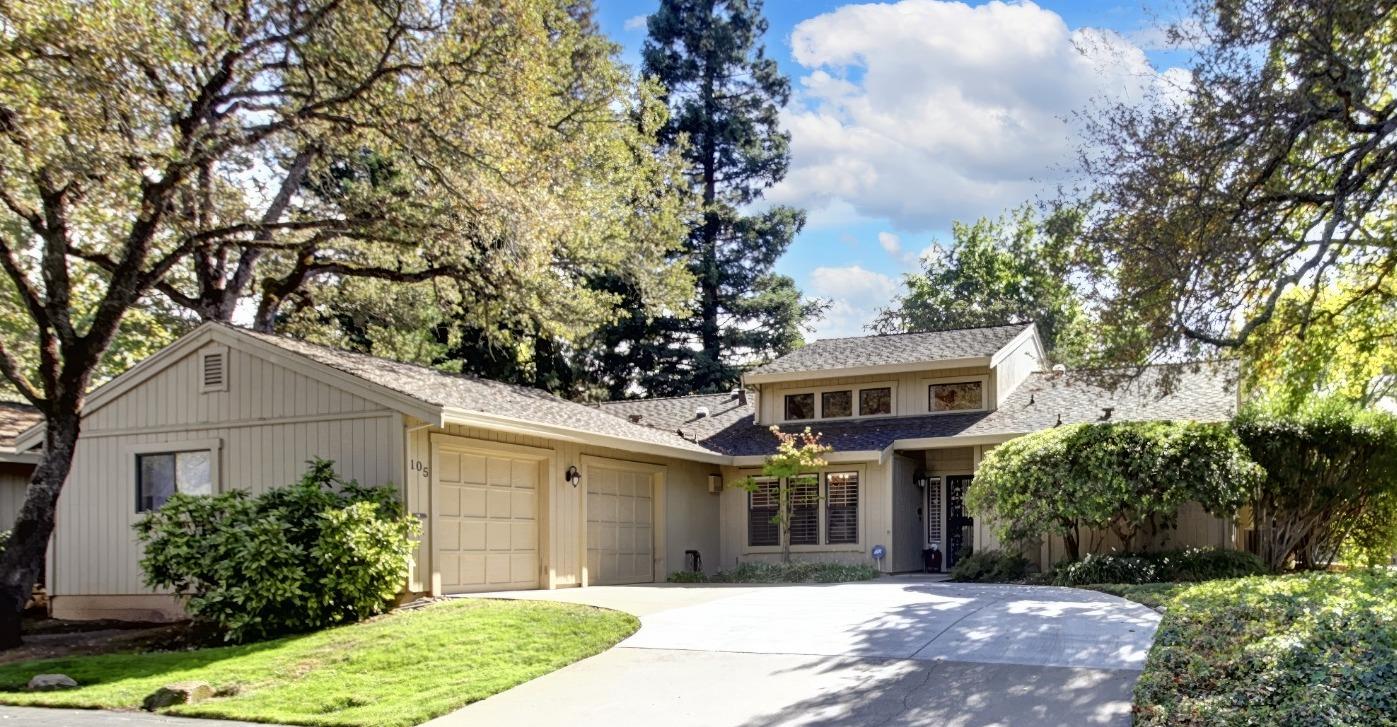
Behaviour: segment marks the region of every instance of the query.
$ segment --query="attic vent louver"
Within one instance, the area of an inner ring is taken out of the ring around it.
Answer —
[[[200,354],[200,389],[201,393],[207,392],[224,391],[228,390],[227,349],[207,351]]]

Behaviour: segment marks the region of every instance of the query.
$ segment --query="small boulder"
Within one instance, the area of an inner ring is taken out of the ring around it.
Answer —
[[[171,684],[162,687],[146,697],[143,701],[142,708],[147,711],[152,711],[177,705],[199,703],[214,696],[214,690],[208,683],[200,681],[190,681]]]
[[[27,688],[31,691],[49,691],[75,688],[79,686],[76,681],[64,674],[40,674],[33,677],[28,683]]]

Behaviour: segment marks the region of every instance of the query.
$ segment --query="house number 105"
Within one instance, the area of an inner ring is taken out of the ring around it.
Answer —
[[[421,460],[412,460],[411,467],[412,470],[420,473],[424,477],[429,477],[430,472],[430,468],[424,464]]]

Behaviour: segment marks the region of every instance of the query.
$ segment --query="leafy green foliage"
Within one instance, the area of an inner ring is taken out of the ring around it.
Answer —
[[[779,525],[783,563],[791,563],[789,529],[793,504],[793,494],[789,479],[798,475],[815,472],[827,463],[822,457],[833,448],[820,442],[820,434],[813,432],[808,426],[799,434],[783,432],[778,426],[772,425],[770,430],[777,440],[777,451],[765,458],[761,470],[763,477],[776,479],[779,484],[778,506],[770,522]],[[757,490],[759,483],[755,477],[749,476],[728,485],[752,492]]]
[[[705,574],[700,571],[676,571],[669,574],[666,579],[669,583],[704,583],[708,580]]]
[[[1003,583],[1021,582],[1028,574],[1029,562],[1021,553],[993,549],[974,552],[964,557],[958,558],[950,573],[952,580],[967,582]]]
[[[1393,724],[1397,709],[1397,576],[1366,573],[1316,574],[1214,581],[1185,589],[1171,599],[1135,691],[1137,725],[1341,725],[1354,727]]]
[[[1070,363],[1083,359],[1090,345],[1090,326],[1081,297],[1070,279],[1073,246],[1079,231],[1080,215],[1072,210],[1059,210],[1041,221],[1027,205],[1001,220],[982,219],[972,224],[955,223],[949,248],[938,246],[922,260],[922,271],[904,275],[904,291],[891,307],[883,309],[870,327],[880,334],[996,325],[1024,321],[1034,321],[1052,360]]]
[[[1261,473],[1226,425],[1187,422],[1176,423],[1132,422],[1115,424],[1085,424],[1062,426],[1013,439],[992,449],[981,464],[966,501],[978,515],[993,520],[1001,541],[1014,543],[1035,540],[1046,535],[1061,535],[1072,561],[1080,557],[1080,540],[1085,529],[1113,531],[1129,549],[1138,534],[1173,527],[1180,505],[1196,500],[1211,514],[1230,515],[1242,505]]]
[[[1397,415],[1361,409],[1337,398],[1315,400],[1295,410],[1282,402],[1262,402],[1247,408],[1234,422],[1234,430],[1266,475],[1258,484],[1251,502],[1264,558],[1276,570],[1291,563],[1303,568],[1333,562],[1347,537],[1355,536],[1372,545],[1391,537],[1392,522],[1380,516],[1390,512],[1397,487]]]
[[[1254,554],[1242,550],[1211,548],[1189,548],[1187,549],[1129,555],[1107,554],[1089,554],[1080,560],[1059,565],[1049,575],[1048,581],[1055,585],[1070,586],[1083,586],[1093,584],[1138,584],[1168,582],[1192,582],[1260,575],[1268,572],[1266,564]]]
[[[564,603],[463,599],[393,612],[367,622],[253,644],[184,650],[113,654],[0,664],[0,703],[136,711],[146,695],[163,685],[190,680],[207,681],[220,696],[198,704],[176,706],[163,711],[183,716],[326,727],[412,727],[602,651],[632,634],[640,624],[634,616],[616,611]],[[35,673],[60,672],[74,677],[81,687],[59,692],[29,692],[24,686]]]
[[[663,149],[681,154],[688,163],[688,184],[702,208],[691,224],[683,253],[696,285],[691,305],[674,313],[623,320],[600,337],[614,339],[603,357],[623,355],[625,365],[604,370],[611,393],[627,393],[633,384],[655,396],[726,390],[737,382],[741,364],[785,353],[802,343],[801,326],[823,309],[823,303],[803,299],[791,279],[772,273],[773,266],[804,224],[804,212],[780,206],[750,212],[765,190],[783,179],[789,164],[789,134],[780,128],[779,111],[789,100],[791,86],[774,60],[765,56],[762,39],[767,27],[760,0],[663,0],[648,19],[648,37],[642,52],[642,76],[660,83],[670,115],[657,134]],[[637,371],[630,382],[617,377]]]
[[[1157,609],[1167,607],[1173,597],[1192,586],[1187,583],[1156,583],[1134,584],[1106,583],[1104,584],[1088,584],[1081,587],[1117,596]]]
[[[855,565],[824,562],[791,562],[783,563],[745,562],[730,570],[718,572],[709,578],[709,582],[722,583],[801,583],[808,582],[833,583],[872,580],[881,576],[874,566],[861,564]]]
[[[404,585],[420,524],[403,510],[392,487],[365,487],[338,479],[329,461],[315,460],[300,482],[253,496],[239,489],[212,496],[174,495],[162,508],[144,514],[134,527],[146,550],[141,565],[147,585],[187,595],[187,611],[195,620],[217,628],[226,641],[243,642],[360,620],[383,611]]]

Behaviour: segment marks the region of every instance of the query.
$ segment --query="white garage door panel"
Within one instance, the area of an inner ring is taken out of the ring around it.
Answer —
[[[587,547],[589,582],[597,585],[648,582],[654,581],[653,514],[653,488],[651,472],[593,465],[589,467],[587,505]]]
[[[538,491],[540,459],[462,447],[443,440],[434,440],[434,487],[437,500],[433,536],[442,592],[451,593],[537,587],[539,578],[538,533]]]

